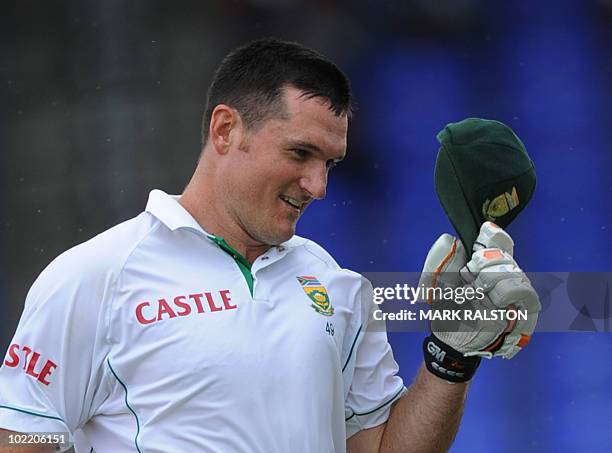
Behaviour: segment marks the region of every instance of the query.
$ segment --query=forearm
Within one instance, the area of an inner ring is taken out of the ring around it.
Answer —
[[[450,448],[458,429],[463,412],[464,404],[467,394],[469,383],[461,383],[451,384],[431,374],[422,364],[417,376],[405,395],[395,403],[383,433],[381,442],[380,453],[402,452],[417,452],[421,453],[438,452],[445,452]]]

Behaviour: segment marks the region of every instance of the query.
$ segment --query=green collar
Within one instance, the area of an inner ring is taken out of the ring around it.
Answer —
[[[210,234],[207,236],[214,242],[223,250],[231,256],[234,260],[238,266],[244,277],[248,286],[251,296],[253,296],[253,277],[251,273],[251,265],[246,258],[233,248],[221,237]]]

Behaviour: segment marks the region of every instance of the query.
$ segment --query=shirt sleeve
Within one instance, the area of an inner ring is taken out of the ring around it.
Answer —
[[[28,293],[23,312],[16,331],[0,368],[0,428],[20,432],[39,432],[71,434],[89,419],[95,406],[104,398],[104,390],[101,384],[105,338],[98,334],[105,322],[102,308],[108,285],[106,274],[97,270],[88,257],[73,249],[60,256],[43,271]]]
[[[350,380],[350,387],[345,399],[346,438],[348,438],[363,429],[375,427],[387,421],[392,403],[402,396],[406,390],[401,377],[397,375],[399,368],[393,356],[392,350],[387,338],[384,322],[374,320],[372,313],[376,307],[372,301],[372,284],[366,279],[362,277],[358,294],[358,301],[356,305],[359,309],[355,316],[354,324],[357,331],[351,339],[353,344],[349,350],[350,354],[344,372]]]

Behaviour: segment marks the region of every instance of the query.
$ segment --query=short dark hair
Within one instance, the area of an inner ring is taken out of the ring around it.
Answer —
[[[268,38],[251,42],[232,51],[223,60],[215,73],[207,94],[207,102],[202,122],[202,147],[206,143],[213,109],[220,104],[226,104],[236,109],[247,127],[252,128],[264,120],[282,113],[282,91],[284,87],[291,86],[304,92],[306,98],[322,97],[330,101],[330,110],[337,116],[345,115],[350,118],[352,111],[352,96],[349,78],[332,62],[317,52],[300,44]]]

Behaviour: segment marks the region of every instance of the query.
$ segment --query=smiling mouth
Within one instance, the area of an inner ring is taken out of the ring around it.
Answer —
[[[301,212],[305,208],[308,203],[306,202],[301,202],[291,197],[286,196],[284,195],[280,195],[279,198],[293,208]]]

